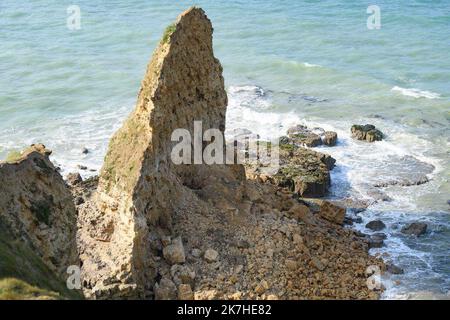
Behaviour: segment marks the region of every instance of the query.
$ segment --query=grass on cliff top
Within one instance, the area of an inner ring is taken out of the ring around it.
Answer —
[[[172,24],[171,24],[167,27],[166,28],[163,35],[162,39],[162,43],[167,43],[170,37],[176,29],[176,24],[174,23]]]
[[[61,299],[58,293],[38,288],[39,287],[32,286],[25,282],[21,280],[14,278],[6,278],[0,280],[0,300],[33,300],[37,299],[42,300],[57,300]]]
[[[3,226],[0,220],[0,299],[17,299],[21,300],[30,299],[82,299],[82,295],[78,291],[68,289],[64,281],[60,279],[47,267],[39,256],[34,251],[21,241],[13,239],[9,234],[7,228]]]
[[[11,151],[7,156],[5,160],[8,163],[17,162],[22,157],[21,152],[17,151]]]

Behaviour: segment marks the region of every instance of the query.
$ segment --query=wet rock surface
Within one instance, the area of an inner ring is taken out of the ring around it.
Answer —
[[[76,221],[76,212],[69,189],[61,176],[49,159],[51,151],[41,144],[34,144],[22,152],[20,157],[11,162],[0,162],[0,180],[2,184],[0,191],[0,221],[15,238],[24,240],[27,245],[34,249],[37,254],[50,269],[60,275],[65,274],[67,267],[73,264],[78,264],[78,258],[75,243]]]
[[[380,231],[386,228],[386,225],[380,220],[373,220],[375,221],[370,221],[370,222],[366,224],[366,228],[367,228],[374,231]]]
[[[386,266],[386,271],[392,274],[397,275],[404,274],[404,270],[401,268],[391,263],[387,263]]]
[[[360,140],[370,142],[381,141],[383,138],[383,133],[379,130],[373,125],[369,124],[365,124],[367,125],[353,125],[351,129],[352,137],[357,140]]]
[[[296,125],[296,126],[289,128],[287,132],[287,136],[285,142],[305,147],[315,147],[319,146],[323,144],[327,146],[335,146],[337,142],[338,137],[336,132],[330,131],[326,131],[321,128],[316,128],[310,129],[303,125]]]
[[[425,223],[419,222],[415,222],[405,226],[401,229],[402,234],[417,236],[417,237],[423,235],[427,232],[428,225]]]
[[[72,186],[74,186],[81,183],[83,180],[80,174],[78,173],[69,173],[66,178],[67,183]]]

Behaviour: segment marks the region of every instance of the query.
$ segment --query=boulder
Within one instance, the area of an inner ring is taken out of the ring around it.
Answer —
[[[371,222],[367,223],[365,227],[371,230],[375,231],[379,231],[383,230],[386,226],[381,220],[375,220],[373,221],[369,221]]]
[[[173,265],[170,270],[170,273],[175,284],[177,285],[184,284],[188,284],[192,286],[193,288],[196,275],[196,274],[194,270],[188,266],[186,265]]]
[[[289,128],[287,132],[290,142],[294,144],[299,146],[312,147],[316,147],[322,145],[322,141],[321,136],[309,130],[306,126],[299,125]]]
[[[212,263],[217,261],[219,256],[218,252],[216,250],[212,249],[207,249],[204,254],[204,258],[207,262]]]
[[[360,224],[358,223],[362,223],[362,218],[359,216],[345,216],[344,220],[344,224],[349,225],[353,225],[355,223]],[[352,210],[350,209],[346,208],[348,209],[346,210]]]
[[[181,237],[178,237],[171,242],[171,244],[164,247],[163,251],[163,255],[167,262],[173,265],[176,264],[184,263],[186,259],[183,245]]]
[[[319,258],[313,256],[311,259],[311,262],[314,267],[318,270],[321,271],[325,270],[326,266],[323,263]]]
[[[384,240],[388,237],[387,236],[385,233],[375,233],[371,235],[371,238],[375,239],[379,239]]]
[[[402,233],[409,235],[420,236],[426,233],[428,225],[425,223],[417,222],[415,222],[403,227],[401,230]]]
[[[332,146],[336,145],[337,141],[337,133],[333,131],[326,131],[321,128],[316,128],[310,129],[305,126],[301,125],[296,125],[296,126],[289,128],[287,132],[287,137],[282,137],[280,143],[289,143],[294,144],[298,146],[311,147],[315,147],[319,146],[323,144],[328,146]]]
[[[298,266],[297,267],[297,262],[295,260],[291,259],[286,259],[285,263],[287,270],[291,272],[295,272],[296,271]]]
[[[177,298],[177,289],[175,285],[170,279],[164,278],[159,282],[160,283],[155,285],[154,292],[155,296],[155,300],[176,300]]]
[[[375,233],[371,235],[370,234],[368,241],[369,249],[372,248],[380,248],[384,246],[384,240],[386,239],[386,235],[383,233]]]
[[[369,124],[365,124],[367,125],[353,125],[351,129],[352,136],[354,139],[361,140],[369,142],[380,141],[383,139],[383,133],[374,126]]]
[[[335,146],[337,142],[337,133],[332,131],[325,131],[322,138],[324,144],[328,146]]]
[[[76,173],[70,173],[66,176],[66,180],[67,182],[70,186],[74,186],[80,184],[83,180],[80,174],[78,172]]]
[[[180,284],[178,288],[178,300],[194,300],[194,294],[190,285],[188,284]]]
[[[401,268],[391,263],[387,263],[386,266],[386,271],[392,274],[398,275],[399,274],[404,274],[404,270]]]

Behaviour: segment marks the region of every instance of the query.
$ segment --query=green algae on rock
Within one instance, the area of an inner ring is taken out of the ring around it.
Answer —
[[[353,125],[351,128],[352,137],[358,140],[361,140],[369,142],[380,141],[383,139],[383,133],[374,126],[369,124],[365,124],[367,125]]]

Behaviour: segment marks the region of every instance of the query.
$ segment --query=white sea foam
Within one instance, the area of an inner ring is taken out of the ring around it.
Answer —
[[[304,62],[303,65],[308,68],[311,68],[322,67],[321,65],[309,63],[308,62]]]
[[[438,99],[440,98],[440,94],[429,91],[417,89],[415,88],[404,88],[397,86],[395,86],[390,90],[396,92],[400,92],[402,95],[417,98]]]

